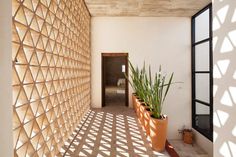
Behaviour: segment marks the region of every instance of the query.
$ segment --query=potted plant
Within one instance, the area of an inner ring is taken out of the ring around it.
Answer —
[[[132,95],[132,101],[134,109],[134,110],[137,114],[137,103],[139,98],[138,94],[139,95],[138,85],[139,83],[139,74],[140,76],[139,72],[140,74],[138,67],[134,68],[134,67],[130,61],[129,60],[129,65],[131,73],[130,75],[131,81],[130,80],[128,76],[126,76],[125,72],[124,74],[125,76],[132,88],[133,88],[134,92]]]
[[[152,94],[149,95],[149,103],[151,111],[151,115],[149,124],[150,126],[150,137],[153,149],[160,152],[164,150],[165,148],[166,139],[167,133],[168,117],[165,115],[163,115],[162,110],[164,102],[169,90],[172,83],[173,77],[173,72],[168,80],[166,76],[162,75],[161,70],[161,66],[160,66],[158,74],[155,75],[155,78],[153,84],[149,85],[151,86],[150,91]]]
[[[193,144],[193,133],[192,129],[189,129],[184,127],[183,129],[179,130],[179,133],[183,135],[182,136],[184,143],[189,144]]]
[[[152,96],[152,89],[151,91],[152,85],[152,81],[151,70],[149,66],[149,80],[147,76],[145,80],[146,84],[146,94],[145,101],[146,101],[148,105],[146,106],[150,106],[144,111],[144,126],[146,131],[146,135],[149,136],[150,136],[150,124],[151,110],[150,103],[151,105],[150,98],[151,94]]]
[[[143,82],[142,80],[143,90],[143,95],[144,105],[140,106],[140,110],[143,112],[141,112],[142,116],[142,120],[141,121],[144,128],[146,132],[146,135],[149,136],[150,134],[149,122],[150,120],[150,113],[151,115],[150,109],[149,102],[148,102],[150,93],[151,75],[151,70],[149,65],[149,75],[147,75],[146,71],[142,78]]]
[[[149,66],[149,75],[147,75],[145,68],[145,63],[141,71],[133,66],[129,60],[131,72],[131,77],[132,81],[129,81],[128,77],[126,76],[127,79],[131,85],[135,92],[132,97],[134,108],[141,123],[144,127],[148,136],[150,136],[152,144],[153,149],[159,151],[163,151],[165,147],[168,120],[167,116],[162,114],[162,107],[170,87],[172,83],[173,77],[173,72],[167,82],[167,77],[162,75],[161,70],[161,66],[159,69],[159,73],[155,75],[154,81],[152,81],[151,71]]]
[[[145,66],[145,62],[144,65],[142,69],[141,71],[140,69],[139,81],[138,86],[139,96],[141,100],[138,102],[137,106],[139,115],[138,115],[140,122],[144,129],[144,113],[147,107],[148,109],[149,107],[147,101],[147,93],[148,89],[147,91],[148,85],[147,76]]]
[[[144,80],[146,76],[145,64],[145,62],[143,67],[140,71],[137,66],[135,69],[134,67],[130,61],[129,62],[131,74],[130,76],[131,80],[131,82],[127,76],[125,76],[129,82],[133,89],[135,93],[132,94],[132,98],[133,104],[134,109],[142,124],[143,124],[143,114],[144,106],[146,105],[145,101],[146,93],[146,84],[148,84],[144,82]]]

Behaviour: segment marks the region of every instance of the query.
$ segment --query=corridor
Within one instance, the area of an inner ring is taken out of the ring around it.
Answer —
[[[111,105],[98,109],[91,109],[84,117],[73,133],[72,135],[61,149],[61,156],[70,157],[168,157],[170,156],[167,151],[160,153],[152,150],[150,143],[146,137],[145,133],[142,128],[132,108],[128,108],[124,106],[120,105]],[[182,140],[168,140],[174,148],[180,157],[208,157],[207,153],[201,148],[195,144],[191,145],[183,143]]]
[[[125,157],[129,156],[133,157],[140,156],[145,156],[149,157],[156,156],[162,156],[166,157],[169,156],[167,152],[159,153],[152,150],[147,140],[144,132],[139,124],[135,114],[133,110],[129,108],[122,106],[108,106],[101,109],[94,109],[90,110],[88,114],[84,118],[76,130],[78,134],[73,134],[75,138],[71,137],[67,144],[61,151],[65,156],[94,157]]]

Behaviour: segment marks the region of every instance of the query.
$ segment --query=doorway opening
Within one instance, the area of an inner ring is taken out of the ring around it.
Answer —
[[[128,53],[102,53],[102,106],[128,106],[128,82],[125,76],[125,75],[128,76]]]

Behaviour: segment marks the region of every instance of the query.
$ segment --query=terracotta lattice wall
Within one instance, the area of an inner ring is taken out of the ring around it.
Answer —
[[[13,0],[12,6],[12,15],[13,19],[12,28],[13,33],[12,37],[13,87],[13,104],[14,108],[13,127],[15,155],[20,157],[27,156],[54,156],[58,155],[60,149],[90,107],[90,17],[83,0]]]

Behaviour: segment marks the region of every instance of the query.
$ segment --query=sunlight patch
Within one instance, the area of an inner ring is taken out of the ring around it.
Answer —
[[[233,104],[228,91],[225,91],[221,99],[221,103],[224,105],[228,106],[232,106]]]
[[[225,125],[225,124],[227,121],[229,117],[229,114],[223,111],[219,110],[217,110],[217,112],[220,122],[222,126]]]
[[[218,37],[214,37],[213,40],[212,44],[213,42],[213,50],[214,52],[218,39]]]
[[[217,65],[214,65],[213,72],[213,78],[218,78],[218,79],[222,77],[222,76],[219,69]]]
[[[215,126],[220,128],[221,126],[218,115],[215,111],[214,113],[213,120],[214,127]]]
[[[214,16],[213,21],[213,31],[215,31],[219,29],[220,29],[221,26],[219,21],[216,16],[215,18]]]
[[[234,45],[236,48],[236,30],[234,30],[228,33],[230,40]]]
[[[218,137],[218,132],[217,134],[214,130],[213,134],[214,142],[216,141]]]
[[[224,23],[228,12],[229,6],[230,5],[227,5],[225,6],[219,10],[217,11],[217,15],[219,18],[221,23],[223,24]]]
[[[234,23],[232,22],[236,22],[236,8],[234,11],[234,14],[233,14],[231,22]]]
[[[217,62],[217,64],[219,68],[221,74],[224,75],[225,75],[226,72],[228,68],[230,61],[228,60],[221,60]]]
[[[232,51],[234,49],[229,39],[227,38],[229,37],[225,37],[223,42],[221,48],[220,52],[222,53],[226,53]]]
[[[213,95],[215,98],[218,88],[218,86],[217,85],[213,85]]]
[[[236,104],[236,87],[229,87],[229,90],[232,98],[235,104]]]
[[[236,137],[236,125],[232,131],[232,135]]]
[[[223,155],[225,157],[231,157],[230,151],[228,146],[227,146],[226,142],[224,142],[219,151],[221,155]]]
[[[236,70],[233,75],[233,78],[236,79]]]
[[[228,141],[231,152],[231,156],[235,157],[236,155],[236,144],[230,141],[229,142]]]

